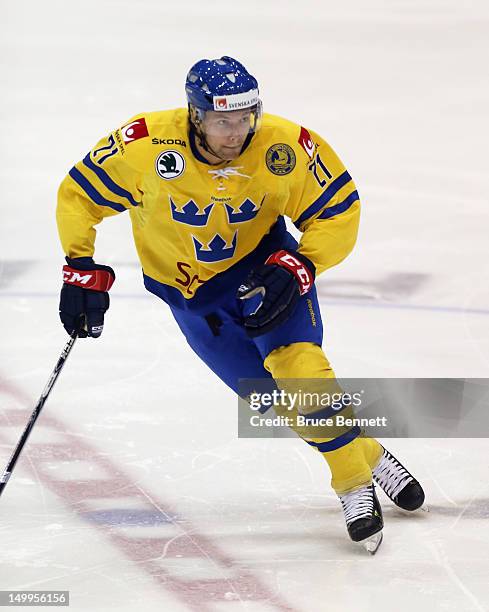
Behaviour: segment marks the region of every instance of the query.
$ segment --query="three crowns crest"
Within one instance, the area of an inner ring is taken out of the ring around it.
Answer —
[[[170,202],[172,217],[177,222],[193,226],[206,226],[214,204],[210,204],[204,208],[203,212],[200,212],[199,208],[192,199],[186,205],[182,207],[181,211],[178,211],[177,207],[170,197]]]
[[[192,235],[193,243],[197,260],[202,262],[211,263],[233,258],[237,244],[237,236],[238,232],[236,229],[230,244],[217,232],[207,244]],[[171,198],[169,198],[172,218],[176,222],[195,227],[205,227],[207,224],[212,211],[216,203],[210,203],[202,211],[199,207],[192,199],[182,206],[177,206]],[[249,221],[256,217],[261,207],[256,205],[251,199],[246,198],[237,211],[229,204],[225,204],[226,213],[229,224],[235,224]]]
[[[220,261],[231,258],[233,257],[236,249],[238,231],[236,230],[233,237],[232,242],[230,246],[226,246],[226,242],[218,233],[208,243],[206,248],[195,236],[192,236],[197,260],[202,262],[211,263]]]

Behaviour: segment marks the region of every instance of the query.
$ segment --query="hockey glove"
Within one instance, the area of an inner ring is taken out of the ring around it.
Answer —
[[[78,337],[99,337],[103,330],[104,314],[109,307],[109,296],[108,291],[116,278],[112,267],[94,264],[92,258],[86,257],[71,259],[66,257],[67,264],[63,268],[63,278],[64,282],[61,292],[59,308],[59,315],[66,331],[70,334],[79,328]]]
[[[269,256],[264,265],[252,271],[244,283],[239,287],[237,295],[239,299],[248,299],[258,295],[262,296],[260,303],[253,313],[245,318],[244,325],[249,337],[255,337],[270,332],[287,320],[291,316],[300,297],[309,291],[313,284],[315,276],[315,266],[308,258],[297,252],[281,250]]]

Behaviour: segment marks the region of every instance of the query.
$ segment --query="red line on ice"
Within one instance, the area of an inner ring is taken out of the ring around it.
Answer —
[[[96,528],[103,532],[113,545],[147,572],[162,587],[186,604],[191,611],[210,612],[213,602],[234,601],[252,601],[265,603],[268,609],[280,612],[296,612],[295,608],[285,602],[279,594],[273,592],[253,573],[239,566],[239,559],[234,559],[220,549],[218,545],[185,520],[184,528],[178,519],[174,524],[181,529],[181,535],[167,537],[141,538],[122,535],[110,525],[91,523]],[[35,472],[40,481],[51,489],[68,505],[82,516],[93,509],[87,502],[90,498],[105,499],[128,497],[139,500],[141,509],[158,509],[172,525],[171,517],[180,516],[176,509],[135,485],[127,474],[97,449],[68,431],[60,419],[43,413],[35,427],[43,425],[57,432],[63,440],[60,444],[44,444],[27,442],[24,453],[35,460]],[[95,468],[101,469],[109,476],[104,479],[81,481],[56,480],[43,466],[43,462],[57,460],[82,460],[91,462]],[[185,579],[172,574],[157,562],[162,559],[182,559],[190,558],[204,560],[216,570],[218,576],[220,570],[233,577],[205,579]],[[5,409],[0,414],[5,425],[18,425],[20,434],[28,419],[35,404],[18,387],[0,379],[0,393],[9,396],[25,407],[33,407],[25,410]],[[34,468],[24,462],[24,467],[34,472]],[[10,487],[14,486],[15,476],[11,477]]]

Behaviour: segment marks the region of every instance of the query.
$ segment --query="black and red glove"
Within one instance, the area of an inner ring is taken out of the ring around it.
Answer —
[[[104,315],[110,304],[108,292],[116,278],[112,267],[95,264],[91,258],[87,257],[72,259],[66,257],[67,265],[63,266],[63,279],[64,283],[61,291],[59,309],[60,318],[66,331],[71,334],[78,328],[78,337],[99,337],[103,331]]]
[[[255,337],[269,332],[287,320],[292,314],[300,297],[308,292],[313,285],[315,276],[315,266],[306,256],[294,251],[280,250],[269,256],[264,265],[252,271],[244,283],[239,287],[237,295],[239,299],[249,299],[261,294],[262,298],[255,310],[244,319],[244,326],[249,336]]]

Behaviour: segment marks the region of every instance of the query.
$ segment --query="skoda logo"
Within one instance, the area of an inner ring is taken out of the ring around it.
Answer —
[[[180,152],[173,150],[167,150],[159,154],[156,160],[155,166],[157,174],[162,178],[166,180],[174,179],[182,175],[185,169],[185,159]]]

